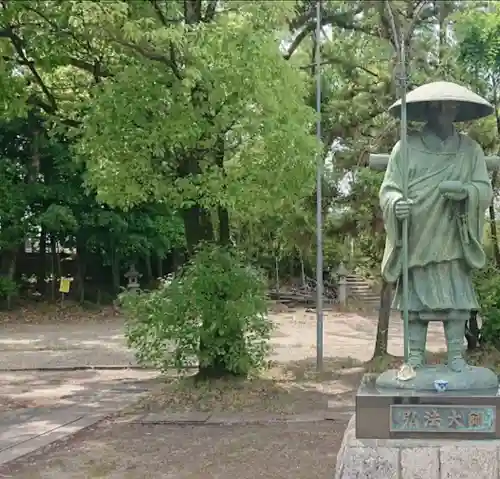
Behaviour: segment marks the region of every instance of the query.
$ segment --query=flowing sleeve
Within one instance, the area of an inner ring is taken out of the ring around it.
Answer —
[[[492,186],[488,175],[485,158],[484,154],[480,146],[476,143],[474,147],[472,174],[470,183],[466,184],[468,196],[466,201],[465,214],[462,219],[461,232],[461,238],[465,255],[465,259],[471,268],[481,268],[485,265],[486,257],[482,244],[484,227],[485,213],[491,203],[493,196]]]
[[[383,181],[379,193],[379,197],[386,234],[385,248],[381,268],[382,275],[385,280],[390,283],[396,282],[401,273],[400,228],[400,224],[395,215],[395,205],[397,201],[403,198],[402,186],[403,184],[400,149],[400,141],[394,147],[391,153]]]

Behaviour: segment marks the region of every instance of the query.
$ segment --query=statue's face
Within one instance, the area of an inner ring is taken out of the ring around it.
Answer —
[[[455,121],[457,113],[458,108],[458,104],[456,102],[448,101],[443,101],[441,102],[433,102],[429,104],[429,111],[428,109],[429,121],[432,123],[444,127],[451,125]]]

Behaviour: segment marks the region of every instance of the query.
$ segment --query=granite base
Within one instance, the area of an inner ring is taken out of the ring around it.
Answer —
[[[356,436],[356,419],[354,415],[348,424],[338,456],[336,466],[335,479],[499,479],[500,441],[495,439],[478,441],[470,440],[416,439],[361,439]]]

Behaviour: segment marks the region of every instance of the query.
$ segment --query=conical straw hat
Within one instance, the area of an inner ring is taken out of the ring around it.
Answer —
[[[493,113],[494,109],[492,105],[483,98],[464,87],[454,83],[448,82],[440,81],[426,84],[419,87],[408,93],[406,97],[407,105],[407,117],[408,121],[427,122],[428,116],[426,104],[430,102],[445,101],[455,101],[458,105],[457,115],[455,121],[458,122],[468,121],[488,116]],[[401,100],[397,100],[389,109],[390,113],[399,118],[401,113]]]

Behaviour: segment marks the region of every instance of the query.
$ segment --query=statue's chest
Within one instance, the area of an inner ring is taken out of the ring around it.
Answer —
[[[431,152],[425,152],[409,150],[409,177],[410,181],[426,178],[430,179],[437,176],[441,181],[448,180],[458,180],[465,181],[470,174],[470,169],[467,165],[464,155],[460,152],[456,152],[452,154],[435,154]]]

